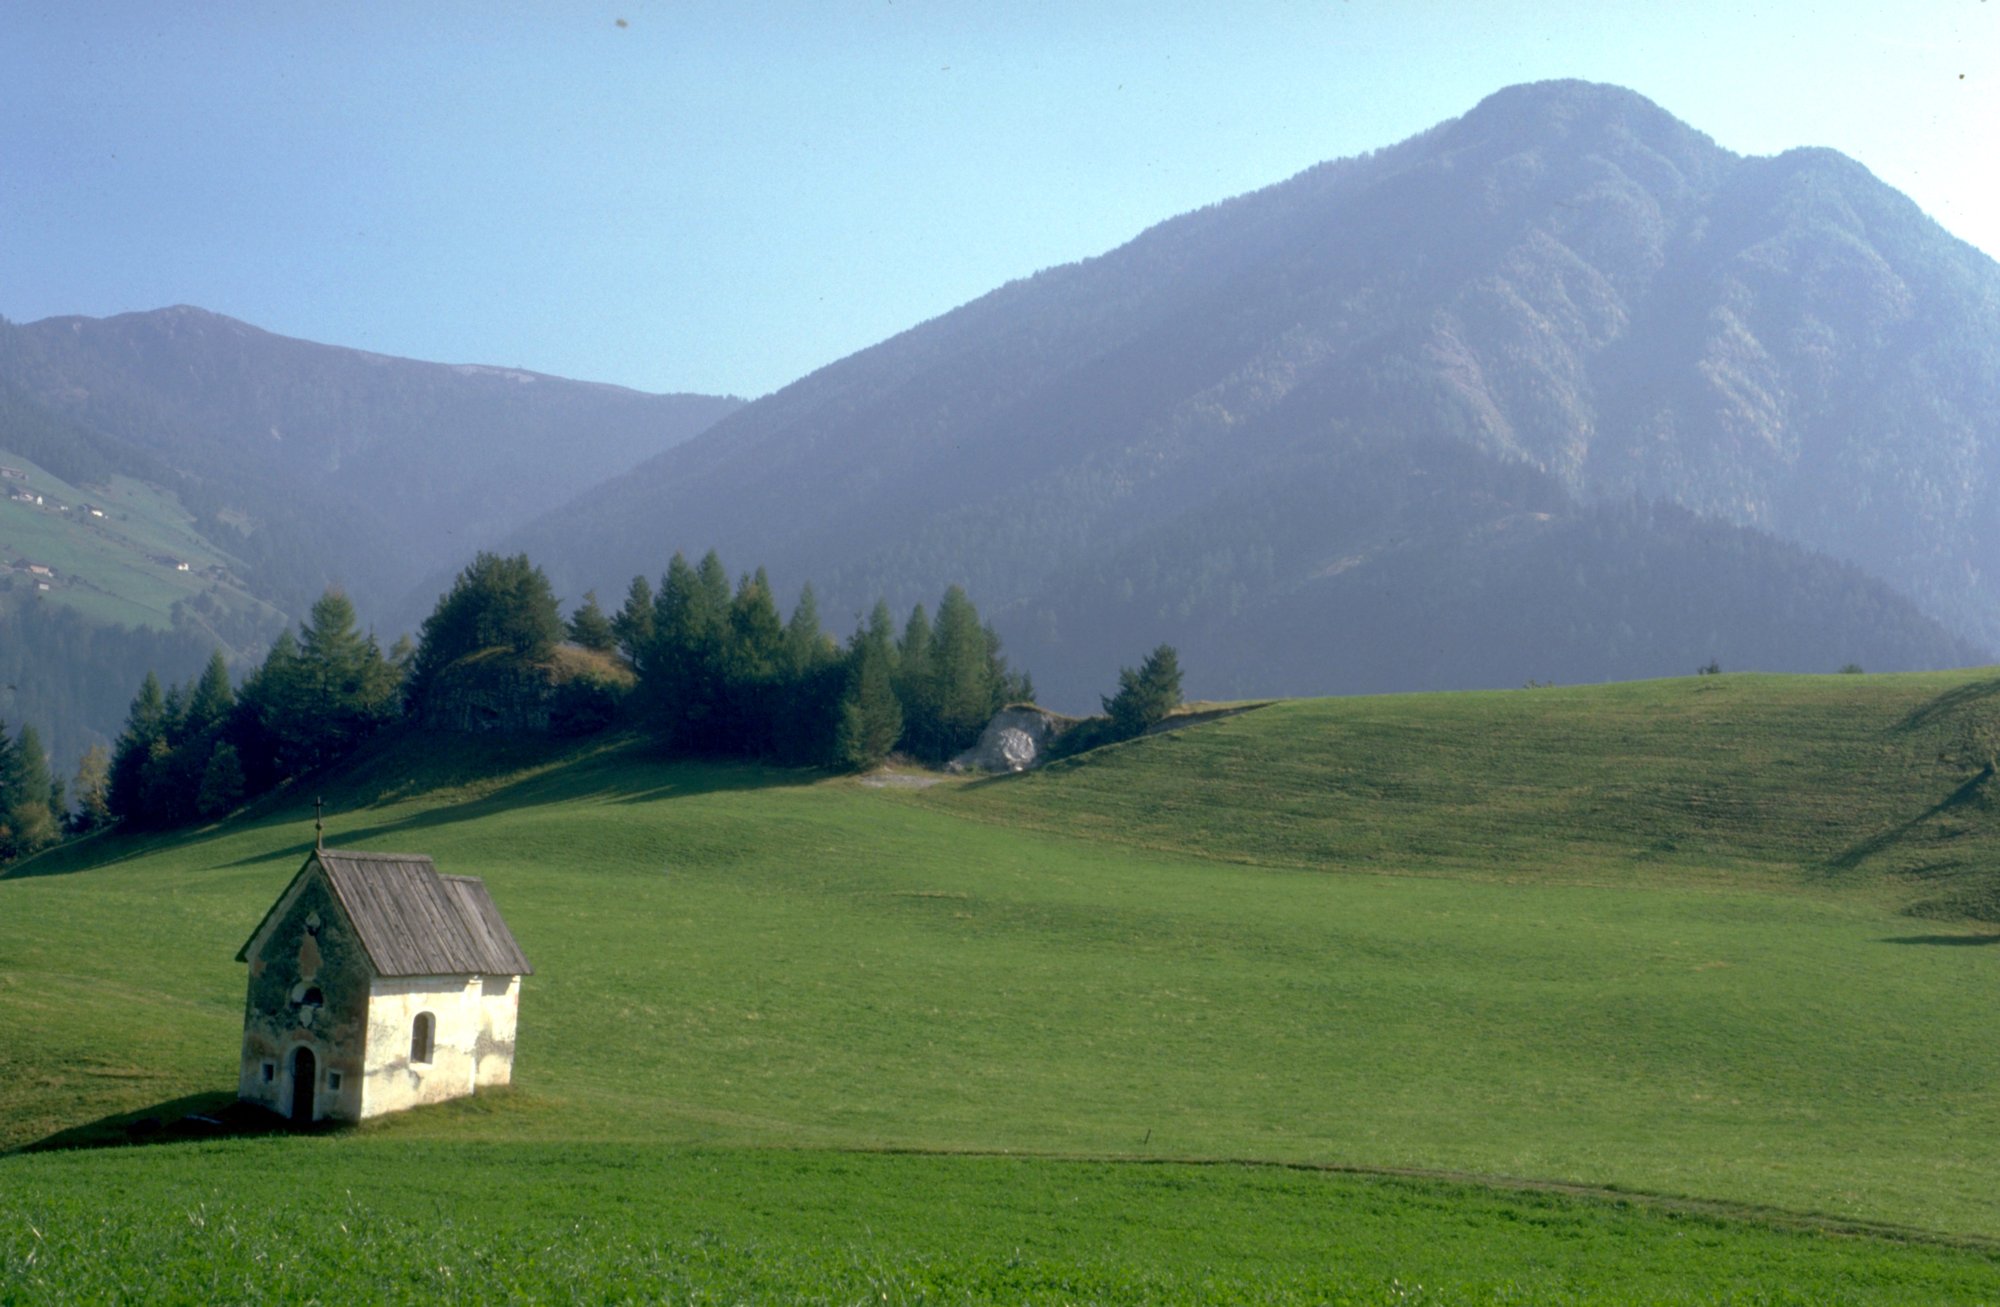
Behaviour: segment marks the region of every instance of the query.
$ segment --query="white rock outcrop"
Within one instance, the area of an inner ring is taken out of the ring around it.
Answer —
[[[949,761],[947,771],[957,773],[973,771],[996,772],[1020,772],[1038,765],[1045,759],[1050,743],[1072,724],[1070,719],[1032,705],[1015,705],[1003,709],[990,720],[975,746]]]

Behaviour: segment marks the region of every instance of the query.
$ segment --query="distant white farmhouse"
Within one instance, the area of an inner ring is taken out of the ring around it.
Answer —
[[[441,875],[426,856],[317,849],[311,854],[236,957],[250,965],[238,1096],[302,1123],[323,1119],[354,1120],[466,1095],[511,1080],[521,979],[533,971],[479,878]]]

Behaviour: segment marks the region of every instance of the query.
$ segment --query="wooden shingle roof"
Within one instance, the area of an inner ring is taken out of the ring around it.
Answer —
[[[481,881],[476,877],[440,875],[427,855],[317,850],[301,869],[301,876],[317,862],[335,896],[347,914],[377,974],[384,976],[532,974],[532,969]],[[243,961],[263,927],[262,923],[238,956]]]

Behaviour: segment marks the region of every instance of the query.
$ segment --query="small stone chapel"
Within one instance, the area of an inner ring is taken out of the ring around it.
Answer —
[[[250,966],[238,1097],[302,1123],[326,1119],[351,1121],[457,1097],[511,1081],[521,979],[533,971],[479,878],[439,874],[428,856],[314,849],[236,957]]]

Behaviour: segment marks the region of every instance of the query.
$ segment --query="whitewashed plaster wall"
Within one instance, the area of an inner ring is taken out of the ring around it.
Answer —
[[[519,992],[519,977],[376,977],[370,989],[360,1117],[367,1117],[467,1095],[480,1085],[507,1084],[510,1080]],[[425,1011],[434,1016],[433,1043],[429,1063],[411,1062],[415,1018]]]

